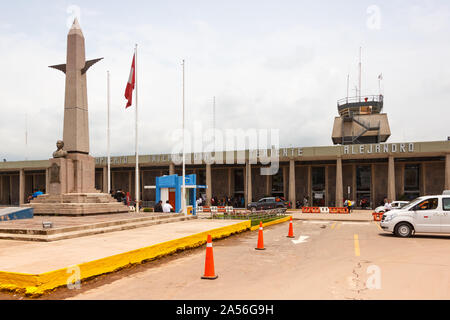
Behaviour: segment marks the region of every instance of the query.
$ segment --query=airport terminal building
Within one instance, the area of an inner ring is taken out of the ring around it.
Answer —
[[[245,204],[265,196],[274,195],[283,196],[294,204],[308,196],[310,206],[341,206],[345,199],[356,201],[358,207],[363,199],[372,208],[382,203],[385,197],[392,200],[411,199],[421,195],[441,194],[445,190],[450,189],[450,140],[420,142],[388,143],[390,131],[387,115],[382,113],[383,96],[346,99],[337,102],[339,115],[335,118],[332,134],[333,146],[286,148],[275,150],[256,150],[216,152],[214,158],[224,161],[211,161],[207,154],[187,154],[186,174],[197,173],[197,183],[207,185],[205,195],[208,201],[214,196],[220,199],[225,197],[244,198]],[[49,182],[49,160],[0,162],[0,205],[17,205],[25,203],[34,189],[48,190]],[[182,171],[181,165],[174,165],[171,154],[140,155],[139,164],[141,199],[147,201],[155,201],[155,189],[144,189],[145,186],[155,186],[155,177],[175,173],[181,175]],[[128,191],[134,199],[135,157],[131,156],[111,157],[111,189]],[[95,185],[98,190],[107,193],[107,157],[98,157],[96,161]],[[259,155],[275,152],[278,159],[279,169],[275,175],[262,175],[261,168],[269,166],[259,163]]]

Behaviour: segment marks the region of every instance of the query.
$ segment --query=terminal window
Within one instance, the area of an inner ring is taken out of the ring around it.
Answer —
[[[419,170],[420,168],[418,164],[413,164],[409,165],[405,165],[404,176],[404,192],[408,199],[411,200],[419,196],[420,195],[419,178]]]
[[[370,203],[371,201],[371,166],[357,166],[356,169],[356,188],[357,198],[356,200],[358,205],[363,202],[362,200],[364,200],[364,202]]]

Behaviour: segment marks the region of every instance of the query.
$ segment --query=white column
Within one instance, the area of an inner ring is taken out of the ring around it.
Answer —
[[[329,167],[327,164],[325,167],[325,191],[324,200],[325,206],[328,206],[329,202],[329,195],[328,191],[329,187],[328,177]]]
[[[445,161],[445,182],[444,184],[445,190],[450,190],[450,153],[448,154],[446,154]]]
[[[247,180],[246,187],[246,206],[250,203],[252,202],[252,168],[250,163],[248,161],[246,164],[246,182]]]
[[[296,191],[295,180],[296,176],[295,171],[295,160],[291,159],[289,163],[289,200],[292,204],[292,208],[296,209]]]
[[[106,166],[102,168],[102,192],[104,193],[108,193],[108,167]]]
[[[25,195],[25,174],[24,169],[20,169],[19,172],[19,205],[21,205],[25,203],[24,199]]]
[[[3,175],[0,175],[0,203],[1,205],[4,197],[3,194]]]
[[[394,158],[393,156],[389,156],[388,163],[388,190],[387,195],[388,193],[388,199],[391,201],[395,201],[396,196],[395,195],[395,165]]]
[[[45,186],[46,192],[44,193],[48,194],[50,189],[49,174],[49,168],[46,168],[45,171]]]
[[[232,168],[228,168],[228,196],[230,197],[234,196],[232,194],[232,187],[231,183],[232,177]]]
[[[206,205],[209,206],[211,205],[212,191],[212,187],[211,168],[211,164],[206,164],[206,183],[207,187],[206,192]]]
[[[312,183],[312,167],[313,166],[309,165],[307,167],[307,193],[309,198],[309,202],[310,206],[313,206],[313,200]]]
[[[426,162],[422,162],[421,167],[421,179],[420,177],[421,183],[421,195],[427,195],[426,184]]]
[[[336,204],[335,202],[336,207],[342,207],[343,205],[343,187],[342,168],[342,161],[341,157],[338,157],[336,163]]]
[[[267,196],[271,196],[272,187],[271,184],[271,177],[270,175],[266,175],[266,188],[265,192]]]

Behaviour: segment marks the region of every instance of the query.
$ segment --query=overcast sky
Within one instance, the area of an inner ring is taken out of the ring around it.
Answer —
[[[48,159],[56,148],[55,141],[62,138],[65,82],[64,74],[47,66],[65,62],[68,25],[77,15],[86,40],[86,59],[105,57],[87,72],[91,155],[106,156],[106,71],[111,71],[111,155],[134,155],[134,107],[125,110],[124,94],[135,42],[139,47],[138,75],[139,85],[140,136],[140,154],[169,153],[175,143],[171,136],[172,129],[181,128],[182,94],[182,59],[186,59],[186,114],[187,128],[192,130],[194,121],[205,130],[212,127],[212,96],[216,96],[216,128],[221,129],[279,129],[280,147],[332,146],[331,135],[333,120],[337,114],[336,101],[346,96],[346,77],[350,73],[351,96],[357,83],[359,46],[363,48],[362,92],[366,95],[378,93],[378,74],[383,73],[382,91],[385,96],[384,112],[388,114],[392,134],[388,142],[445,140],[450,134],[450,5],[449,1],[299,1],[232,0],[186,1],[2,1],[0,8],[0,111],[0,158],[9,160]],[[24,142],[27,127],[29,143]]]

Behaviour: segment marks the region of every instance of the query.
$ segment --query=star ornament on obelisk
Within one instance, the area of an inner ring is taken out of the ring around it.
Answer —
[[[65,95],[63,139],[67,153],[76,153],[89,154],[89,134],[88,113],[87,90],[86,73],[89,68],[104,58],[101,58],[85,61],[85,39],[77,19],[75,19],[67,37],[67,59],[65,64],[54,65],[49,67],[62,71],[66,74]]]

